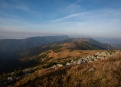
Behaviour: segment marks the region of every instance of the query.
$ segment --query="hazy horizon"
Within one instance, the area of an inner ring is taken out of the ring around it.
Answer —
[[[14,39],[20,38],[18,39],[36,36],[44,36],[63,35],[73,36],[86,37],[96,38],[109,39],[120,39],[121,35],[120,33],[121,31],[121,4],[121,0],[50,0],[42,0],[38,1],[30,0],[0,0],[0,39]]]

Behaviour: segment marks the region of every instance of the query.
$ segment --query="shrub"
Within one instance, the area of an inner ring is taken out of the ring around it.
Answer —
[[[47,54],[43,54],[39,57],[42,58],[48,57],[47,56]]]
[[[58,64],[55,62],[51,62],[47,63],[44,67],[43,65],[44,68],[48,68],[52,66]]]
[[[13,73],[12,77],[19,76],[24,74],[21,68],[17,69],[19,70],[14,70],[14,75]]]
[[[35,69],[36,70],[40,70],[44,68],[43,66],[40,66]]]

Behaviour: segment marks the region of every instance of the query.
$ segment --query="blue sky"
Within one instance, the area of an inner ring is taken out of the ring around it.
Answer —
[[[120,39],[121,37],[121,0],[0,0],[0,37],[1,39],[8,38],[24,38],[33,36],[37,36],[56,35],[61,35],[78,36],[82,37],[101,38],[113,38]]]

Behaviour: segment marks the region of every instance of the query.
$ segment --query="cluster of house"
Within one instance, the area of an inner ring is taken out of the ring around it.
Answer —
[[[71,60],[71,62],[67,62],[66,65],[66,66],[71,65],[83,64],[92,62],[96,61],[107,58],[119,55],[121,54],[121,51],[117,50],[115,51],[104,51],[100,53],[101,52],[98,52],[95,54],[94,55],[81,58],[80,58],[77,60]],[[58,65],[53,65],[52,68],[65,66],[61,64],[56,64]]]

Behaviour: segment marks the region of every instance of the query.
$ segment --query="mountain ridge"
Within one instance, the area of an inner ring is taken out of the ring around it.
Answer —
[[[22,50],[33,47],[40,46],[48,45],[54,43],[65,40],[71,38],[67,36],[44,36],[42,37],[38,36],[36,37],[32,37],[24,39],[1,39],[0,42],[0,50],[5,51],[11,51]]]
[[[2,65],[0,65],[0,72],[5,71],[12,71],[14,69],[21,67],[21,68],[25,68],[35,66],[35,65],[41,63],[37,61],[39,60],[46,61],[46,59],[47,57],[47,60],[53,58],[53,59],[64,58],[69,58],[70,56],[72,57],[76,56],[76,57],[80,55],[76,54],[80,52],[80,50],[107,50],[107,45],[106,45],[95,40],[90,38],[71,38],[67,36],[57,36],[59,37],[53,36],[52,38],[54,39],[48,39],[53,41],[53,43],[47,44],[42,45],[44,46],[39,45],[39,46],[29,48],[24,50],[19,50],[18,52],[18,50],[12,53],[12,52],[5,53],[3,54],[4,55],[0,54],[1,56],[0,60],[3,61]],[[29,40],[33,41],[33,38],[29,38]],[[13,66],[11,68],[11,70],[9,66]],[[30,59],[33,57],[33,60]],[[24,61],[25,60],[23,59],[27,60],[28,61]],[[6,56],[7,58],[7,59],[5,58]],[[12,59],[13,61],[10,60]],[[15,64],[18,63],[17,65]],[[35,36],[34,38],[36,38]],[[38,36],[37,38],[39,38]],[[24,60],[22,61],[20,60]],[[33,65],[32,63],[33,61]],[[8,54],[10,55],[7,55]]]

